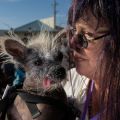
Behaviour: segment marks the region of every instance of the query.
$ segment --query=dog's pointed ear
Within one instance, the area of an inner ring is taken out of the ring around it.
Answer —
[[[27,48],[25,47],[26,46],[21,43],[15,40],[10,39],[6,39],[8,40],[5,40],[4,45],[6,52],[12,56],[13,56],[14,59],[19,60],[24,59],[25,55],[25,52]]]
[[[58,47],[62,45],[64,42],[65,41],[67,41],[67,29],[64,29],[60,31],[55,35],[54,40],[54,44],[55,42],[58,46]]]

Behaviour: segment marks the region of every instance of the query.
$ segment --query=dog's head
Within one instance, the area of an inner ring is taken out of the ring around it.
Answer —
[[[47,33],[41,33],[36,39],[32,40],[26,45],[23,43],[17,40],[10,39],[6,39],[4,43],[4,47],[7,53],[12,56],[14,60],[23,66],[26,72],[26,79],[24,83],[24,87],[26,88],[30,88],[41,87],[42,84],[44,87],[48,87],[52,84],[61,82],[62,80],[66,79],[66,71],[68,68],[69,67],[68,62],[68,56],[67,51],[68,53],[68,48],[67,44],[66,39],[61,39],[62,34],[64,34],[63,30],[61,33],[54,37],[51,35]]]

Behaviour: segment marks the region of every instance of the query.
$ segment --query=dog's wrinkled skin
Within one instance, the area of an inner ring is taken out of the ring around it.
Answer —
[[[61,41],[55,39],[47,33],[48,34],[43,33],[42,35],[42,32],[38,38],[30,41],[27,46],[26,46],[18,41],[9,39],[5,40],[5,43],[4,43],[6,51],[12,56],[13,56],[13,59],[21,64],[24,68],[26,72],[27,78],[24,83],[24,89],[28,89],[35,88],[36,85],[37,89],[42,84],[43,80],[46,80],[46,85],[49,85],[50,83],[59,82],[64,79],[65,79],[66,75],[66,68],[69,66],[65,66],[65,63],[63,63],[64,58],[66,57],[65,54],[66,51],[63,52],[64,49]],[[49,81],[51,82],[47,84],[47,79],[51,80]]]
[[[62,80],[66,80],[66,72],[69,67],[68,62],[68,55],[67,57],[68,48],[63,44],[64,42],[59,37],[60,35],[53,37],[51,35],[47,34],[43,34],[41,33],[39,37],[36,39],[32,40],[26,45],[19,41],[14,39],[6,39],[4,42],[4,50],[11,56],[12,56],[14,61],[17,62],[23,66],[26,72],[26,78],[23,85],[23,89],[27,91],[34,89],[38,90],[42,88],[43,92],[41,93],[37,92],[37,95],[46,95],[54,98],[59,99],[65,103],[67,102],[67,98],[65,92],[61,86],[59,85]],[[8,115],[10,120],[32,120],[32,117],[24,101],[18,96],[17,96],[15,100],[13,106],[12,104],[8,111]],[[65,112],[58,109],[56,109],[51,106],[43,104],[39,104],[37,105],[39,109],[43,114],[39,117],[34,120],[64,120]],[[58,93],[56,94],[53,93]]]

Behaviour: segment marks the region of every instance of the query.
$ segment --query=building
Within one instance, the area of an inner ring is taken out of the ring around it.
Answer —
[[[49,33],[54,34],[58,33],[61,29],[63,29],[62,27],[55,25],[54,24],[54,17],[50,17],[48,18],[42,19],[33,21],[31,22],[16,28],[14,31],[16,35],[17,33],[18,37],[19,35],[21,39],[25,42],[26,42],[32,37],[34,37],[40,34],[40,32],[51,32]]]
[[[54,21],[54,17],[50,17],[48,18],[42,19],[33,21],[29,23],[23,25],[14,29],[11,28],[11,30],[0,30],[0,36],[8,35],[16,33],[14,34],[18,35],[24,42],[27,42],[30,38],[34,36],[35,37],[41,33],[39,32],[50,32],[51,34],[55,34],[59,32],[59,31],[63,29],[63,27],[55,25]]]

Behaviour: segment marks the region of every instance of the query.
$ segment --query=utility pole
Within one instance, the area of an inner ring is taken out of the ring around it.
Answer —
[[[54,29],[56,26],[56,8],[57,4],[56,0],[53,0],[53,11],[54,23]]]

